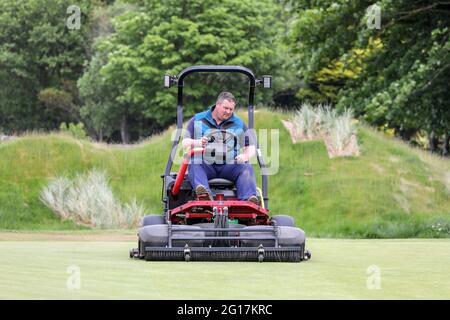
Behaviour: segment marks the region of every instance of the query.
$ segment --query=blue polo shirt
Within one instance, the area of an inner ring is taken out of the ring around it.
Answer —
[[[247,127],[243,120],[234,114],[228,119],[219,124],[213,119],[212,115],[215,105],[213,105],[206,111],[198,113],[189,120],[184,137],[194,139],[200,139],[206,135],[217,135],[219,130],[225,130],[226,132],[227,143],[226,144],[228,149],[226,157],[227,164],[235,158],[239,153],[242,146],[250,146],[249,132]]]

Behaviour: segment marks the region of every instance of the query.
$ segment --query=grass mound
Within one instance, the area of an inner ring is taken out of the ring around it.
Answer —
[[[256,129],[277,129],[279,133],[279,165],[277,173],[269,177],[269,205],[272,214],[290,214],[296,219],[296,224],[304,229],[308,235],[320,237],[389,238],[424,237],[450,237],[450,161],[411,148],[399,141],[387,137],[363,125],[358,125],[358,142],[361,153],[359,157],[342,157],[329,159],[324,141],[310,141],[293,144],[289,133],[280,121],[292,118],[291,114],[259,110],[255,114]],[[106,172],[110,178],[110,185],[115,196],[123,203],[129,203],[134,198],[152,213],[162,212],[160,174],[164,171],[171,144],[172,128],[162,134],[134,146],[112,146],[81,141],[61,134],[29,135],[10,141],[0,143],[0,229],[28,230],[32,229],[47,230],[82,229],[88,228],[58,218],[38,199],[42,190],[54,177],[63,176],[73,180],[78,174],[87,172],[95,168]],[[242,118],[246,120],[246,113],[238,112]],[[270,154],[270,147],[262,152]],[[179,168],[174,166],[172,172]]]

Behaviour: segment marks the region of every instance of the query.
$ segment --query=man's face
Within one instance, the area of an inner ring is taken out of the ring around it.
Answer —
[[[235,102],[228,100],[224,100],[221,102],[216,104],[214,111],[215,112],[217,117],[220,121],[224,121],[230,118],[232,115],[234,111],[235,106]]]

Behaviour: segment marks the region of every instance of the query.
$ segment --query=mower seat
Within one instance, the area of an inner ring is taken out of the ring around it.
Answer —
[[[234,182],[226,179],[220,178],[216,178],[208,181],[210,187],[230,187],[230,188],[234,186]]]

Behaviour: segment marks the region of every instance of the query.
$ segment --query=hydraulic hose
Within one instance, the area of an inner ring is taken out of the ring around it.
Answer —
[[[203,148],[193,148],[184,154],[181,166],[180,167],[175,183],[172,189],[172,195],[177,195],[180,190],[185,174],[191,158],[195,154],[203,153],[205,149]]]

